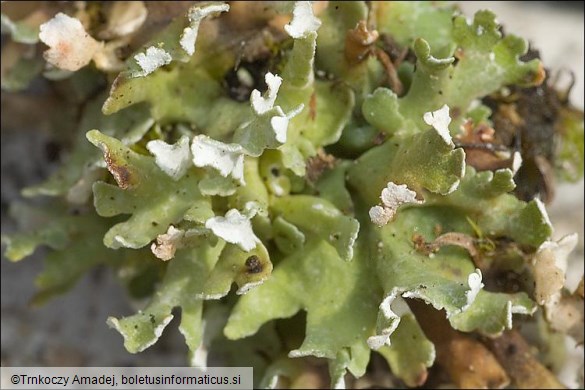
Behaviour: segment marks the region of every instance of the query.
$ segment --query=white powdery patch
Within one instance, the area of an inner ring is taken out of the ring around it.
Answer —
[[[178,142],[172,145],[168,144],[161,140],[154,140],[147,143],[147,148],[155,157],[155,161],[157,165],[162,171],[175,180],[179,179],[185,174],[191,163],[191,154],[189,146],[189,137],[185,135],[180,138]]]
[[[40,40],[50,47],[44,54],[45,59],[51,64],[60,69],[71,71],[76,71],[85,66],[90,62],[96,53],[102,48],[102,44],[91,37],[85,30],[81,22],[77,19],[62,13],[59,13],[51,19],[40,26],[40,31],[39,36]]]
[[[145,53],[140,53],[134,56],[136,63],[141,67],[142,71],[133,73],[133,77],[143,77],[153,72],[160,67],[169,64],[172,60],[171,55],[163,49],[158,48],[153,46],[148,47]]]
[[[195,45],[198,34],[199,26],[202,20],[206,17],[214,13],[227,12],[230,8],[228,4],[213,4],[201,7],[197,6],[190,9],[188,15],[190,23],[190,26],[184,29],[179,42],[184,51],[189,55],[193,55],[195,51]]]
[[[387,224],[391,220],[394,215],[394,211],[388,208],[387,208],[378,205],[373,207],[369,210],[369,214],[371,221],[375,224],[379,226],[383,226]]]
[[[249,217],[241,214],[237,209],[230,209],[224,217],[219,216],[208,219],[205,224],[205,227],[211,230],[217,236],[223,239],[227,242],[238,245],[243,251],[249,251],[255,248],[260,241],[254,234]]]
[[[413,191],[407,188],[406,184],[398,185],[392,182],[387,183],[387,187],[382,190],[380,198],[385,206],[391,208],[396,208],[400,205],[406,203],[422,203],[416,199],[416,192]]]
[[[203,135],[194,136],[191,146],[191,150],[193,157],[193,162],[195,166],[200,167],[210,166],[218,170],[222,176],[226,177],[230,175],[242,185],[245,185],[244,176],[244,150],[242,146],[238,144],[227,144],[214,140],[207,136]]]
[[[303,110],[304,106],[303,103],[296,108],[291,111],[287,114],[282,111],[279,106],[277,107],[279,112],[279,116],[273,116],[270,122],[274,132],[276,140],[281,143],[285,143],[287,138],[287,133],[288,125],[291,119],[298,114]]]
[[[158,258],[164,261],[167,261],[173,258],[177,249],[181,247],[181,239],[184,237],[185,233],[183,230],[177,229],[174,226],[170,225],[166,233],[158,236],[157,238],[157,242],[151,245],[151,250],[154,255]]]
[[[420,204],[424,202],[416,199],[416,192],[409,189],[405,184],[399,185],[392,182],[388,182],[386,187],[382,190],[380,198],[382,201],[382,206],[378,205],[373,207],[369,210],[369,216],[373,223],[379,226],[385,226],[394,216],[399,206],[409,203],[414,204]]]
[[[433,112],[428,112],[424,114],[423,119],[425,123],[433,127],[438,133],[445,142],[446,144],[451,145],[453,142],[448,127],[451,121],[449,114],[449,107],[445,104],[444,106],[437,110]]]
[[[268,89],[263,98],[259,90],[254,89],[251,94],[250,99],[253,109],[256,114],[261,115],[273,108],[277,95],[279,89],[282,83],[282,78],[269,72],[265,76],[265,81],[268,87]],[[282,115],[284,116],[284,112]]]
[[[482,282],[482,274],[480,270],[476,268],[475,272],[471,273],[468,277],[468,285],[470,289],[465,293],[467,300],[466,304],[461,308],[461,312],[466,311],[473,303],[479,292],[484,286]]]
[[[293,11],[293,17],[290,23],[284,26],[285,31],[294,39],[302,38],[306,37],[309,33],[317,31],[321,24],[320,20],[314,16],[311,3],[310,1],[296,1]]]

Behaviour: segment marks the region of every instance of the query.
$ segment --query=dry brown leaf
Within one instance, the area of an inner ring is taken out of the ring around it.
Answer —
[[[484,264],[480,253],[476,246],[477,240],[473,237],[463,233],[449,232],[438,236],[433,242],[426,242],[424,238],[419,234],[414,234],[412,239],[415,249],[420,252],[428,255],[437,251],[444,246],[452,245],[460,247],[466,250],[469,254],[474,262],[475,266],[483,270],[486,268]]]
[[[535,300],[541,305],[546,304],[555,294],[560,293],[565,281],[565,271],[567,267],[567,258],[569,254],[575,247],[578,241],[578,236],[575,234],[569,234],[557,241],[547,241],[542,244],[534,256],[532,262],[532,268],[535,286]]]
[[[452,329],[445,316],[444,312],[436,310],[430,306],[418,301],[410,301],[409,305],[415,314],[419,323],[427,336],[435,345],[437,356],[437,361],[448,373],[454,383],[460,388],[502,388],[508,385],[510,381],[505,371],[493,355],[483,344],[472,337]]]
[[[170,225],[166,233],[157,236],[156,243],[152,243],[151,250],[156,257],[164,261],[171,260],[174,256],[177,249],[183,246],[181,241],[184,236],[185,232],[181,230],[175,228],[174,226]]]
[[[477,171],[491,170],[493,171],[498,169],[509,168],[515,171],[520,167],[514,165],[519,163],[516,157],[508,151],[506,146],[499,144],[499,142],[495,137],[495,130],[486,124],[481,123],[477,125],[468,120],[462,125],[463,133],[457,136],[455,140],[457,145],[463,147],[466,153],[465,159],[467,164],[473,166]]]
[[[561,389],[565,388],[549,370],[537,360],[532,351],[530,346],[524,339],[518,331],[514,330],[504,332],[499,338],[487,340],[488,345],[502,366],[505,367],[508,374],[512,379],[514,387],[522,389]]]
[[[335,156],[328,154],[322,149],[318,149],[317,154],[307,160],[307,177],[311,183],[315,183],[326,171],[333,169],[336,163]]]

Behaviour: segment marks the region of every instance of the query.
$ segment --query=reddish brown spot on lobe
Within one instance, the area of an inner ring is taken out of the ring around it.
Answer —
[[[104,155],[107,167],[110,172],[114,177],[119,187],[123,189],[126,189],[132,186],[133,176],[129,168],[125,164],[121,164],[113,157],[109,151],[105,151]]]
[[[257,255],[252,255],[246,260],[245,264],[247,272],[251,274],[261,273],[263,269],[262,264],[260,260]]]

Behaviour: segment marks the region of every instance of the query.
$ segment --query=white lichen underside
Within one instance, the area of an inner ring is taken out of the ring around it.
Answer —
[[[296,1],[293,11],[293,17],[290,23],[284,26],[285,31],[293,38],[297,39],[306,37],[309,33],[317,31],[321,24],[320,20],[314,16],[311,1]]]
[[[433,112],[427,112],[423,115],[423,119],[425,123],[433,127],[439,134],[446,144],[451,145],[453,142],[448,127],[451,121],[449,114],[449,107],[445,104],[439,109]]]
[[[190,25],[184,29],[179,42],[183,50],[190,56],[194,54],[195,50],[195,45],[201,21],[206,17],[215,13],[226,12],[230,9],[229,4],[212,4],[201,7],[197,6],[190,9],[189,14]]]
[[[244,150],[242,146],[238,144],[227,144],[214,140],[207,136],[203,135],[194,136],[191,146],[191,150],[193,158],[193,162],[196,167],[211,167],[219,171],[222,176],[226,177],[230,175],[241,184],[245,186],[244,175]]]
[[[482,275],[481,270],[477,269],[468,276],[468,282],[469,290],[465,293],[467,301],[465,305],[461,309],[462,312],[466,311],[474,302],[479,292],[484,286],[482,282]]]
[[[231,209],[226,213],[225,217],[219,216],[213,217],[207,220],[205,224],[205,227],[211,230],[217,236],[223,239],[227,242],[238,245],[243,251],[249,251],[255,248],[260,241],[254,234],[249,217],[240,213],[237,209]]]
[[[282,83],[282,78],[269,72],[265,76],[265,81],[268,87],[267,91],[263,97],[258,89],[254,89],[251,94],[250,98],[253,110],[256,114],[261,115],[272,109],[274,106],[275,101],[277,97],[277,94]]]
[[[51,64],[60,69],[71,71],[76,71],[85,66],[91,61],[96,52],[102,48],[102,44],[91,37],[85,30],[81,22],[77,19],[69,16],[63,13],[58,13],[51,19],[40,26],[39,38],[44,43],[50,47],[44,54],[45,59]]]
[[[191,165],[191,152],[189,146],[189,137],[184,135],[176,143],[171,145],[161,140],[154,140],[147,143],[147,148],[155,157],[155,162],[163,172],[175,180],[180,179]]]

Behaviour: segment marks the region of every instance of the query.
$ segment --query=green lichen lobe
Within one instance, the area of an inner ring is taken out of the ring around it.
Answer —
[[[2,237],[7,258],[15,262],[31,254],[39,244],[51,247],[47,269],[39,278],[38,303],[71,287],[85,271],[102,262],[118,270],[121,280],[150,300],[134,315],[106,320],[124,338],[125,349],[134,354],[154,345],[178,312],[192,365],[205,365],[206,351],[235,349],[258,368],[255,385],[299,377],[299,367],[311,356],[327,360],[332,386],[341,384],[347,371],[357,378],[364,376],[374,350],[383,357],[395,376],[411,387],[423,385],[438,355],[437,346],[426,336],[417,311],[409,309],[414,299],[427,303],[426,310],[440,311],[451,328],[480,337],[497,337],[516,325],[516,315],[531,316],[544,305],[535,303],[533,258],[550,243],[553,229],[540,198],[521,200],[515,195],[517,166],[479,168],[469,156],[480,147],[462,142],[464,129],[486,127],[502,135],[487,102],[506,89],[536,87],[544,81],[541,61],[519,59],[529,51],[524,39],[503,33],[491,11],[479,11],[471,22],[450,7],[426,2],[353,2],[267,4],[251,26],[235,23],[232,15],[242,11],[237,4],[212,3],[195,5],[127,57],[122,71],[110,76],[109,92],[93,97],[83,111],[74,150],[51,180],[23,191],[26,196],[47,195],[59,199],[53,212],[37,213],[39,229]],[[572,180],[582,177],[583,143],[583,115],[566,105],[560,113],[556,169]],[[2,24],[17,42],[33,44],[28,30],[2,15]],[[524,282],[513,290],[502,287],[496,280],[501,273],[512,274]],[[494,145],[491,139],[480,146],[502,160],[496,152],[515,152],[509,145]],[[370,33],[355,55],[355,41],[360,25]],[[14,209],[21,220],[32,220],[35,213]],[[70,205],[84,206],[81,215],[70,215]],[[257,360],[256,348],[270,358]],[[141,275],[147,286],[135,287]],[[155,57],[163,49],[168,57]]]

